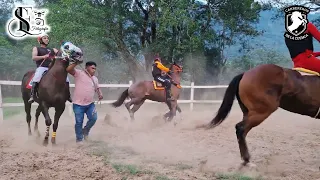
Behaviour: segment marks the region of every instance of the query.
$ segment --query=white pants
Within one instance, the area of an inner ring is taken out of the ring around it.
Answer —
[[[48,67],[38,67],[35,72],[35,74],[33,78],[32,82],[35,82],[39,83],[42,77],[43,73],[47,70],[48,70]],[[67,75],[66,82],[69,82],[69,79]]]

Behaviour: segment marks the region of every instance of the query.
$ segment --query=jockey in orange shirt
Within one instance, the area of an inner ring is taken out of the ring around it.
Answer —
[[[161,63],[161,59],[157,57],[154,61],[154,64],[152,66],[152,76],[153,76],[155,81],[159,82],[165,86],[166,92],[166,96],[168,101],[173,101],[174,99],[171,95],[171,79],[167,74],[163,75],[162,76],[162,71],[164,71],[166,73],[171,74],[172,72],[166,67]]]

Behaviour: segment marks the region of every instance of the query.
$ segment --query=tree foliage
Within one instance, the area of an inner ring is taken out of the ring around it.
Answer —
[[[255,26],[259,19],[259,14],[264,7],[253,0],[208,0],[206,4],[193,0],[157,0],[153,1],[141,0],[121,0],[105,1],[73,0],[36,0],[38,7],[44,7],[50,10],[47,20],[52,30],[50,34],[50,47],[59,47],[61,40],[71,41],[83,49],[85,56],[85,60],[92,60],[98,62],[99,76],[103,82],[127,82],[131,79],[135,80],[151,78],[150,69],[155,55],[159,54],[167,64],[177,61],[183,64],[185,69],[183,78],[188,81],[196,81],[200,83],[218,83],[207,77],[217,76],[225,71],[225,69],[230,63],[224,52],[226,48],[237,43],[247,44],[247,38],[261,35],[262,32],[258,31]],[[32,67],[31,48],[37,45],[35,38],[17,42],[8,39],[5,35],[0,35],[0,67],[9,66],[13,68],[26,68],[22,66]],[[11,11],[12,0],[2,0],[10,3],[0,8],[0,16],[3,24]],[[20,71],[17,71],[17,77],[22,77]],[[1,69],[3,74],[9,74],[9,72]],[[247,59],[252,57],[248,55]]]

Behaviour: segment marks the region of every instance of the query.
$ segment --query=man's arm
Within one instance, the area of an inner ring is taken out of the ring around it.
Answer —
[[[170,71],[169,68],[167,68],[160,63],[158,62],[156,62],[158,68],[163,71],[168,72]]]
[[[75,75],[76,71],[75,70],[75,66],[78,64],[74,63],[70,65],[69,65],[66,70],[67,70],[67,72],[73,76]]]
[[[38,54],[37,47],[33,47],[32,54],[32,59],[35,61],[37,61],[45,59],[48,57],[49,57],[49,55],[39,56],[36,55]]]
[[[320,43],[320,33],[316,27],[310,22],[307,24],[307,31],[311,33],[314,38],[317,39]]]
[[[95,76],[94,80],[95,78],[96,88],[97,88],[96,91],[98,94],[98,96],[99,100],[103,99],[103,95],[99,86],[99,83],[97,78]]]
[[[58,52],[59,51],[55,48],[53,48],[55,56]]]

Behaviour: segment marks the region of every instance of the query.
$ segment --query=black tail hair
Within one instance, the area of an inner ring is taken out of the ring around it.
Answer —
[[[217,126],[223,122],[228,115],[232,107],[234,100],[235,96],[238,96],[239,84],[243,76],[243,73],[234,77],[230,83],[229,84],[228,88],[227,88],[224,96],[223,101],[217,113],[217,114],[210,123],[208,127],[211,128]],[[240,101],[240,98],[238,98],[238,101]]]
[[[118,100],[112,103],[112,104],[114,107],[118,107],[122,105],[125,100],[128,96],[128,89],[126,89],[126,90],[122,92],[122,93],[118,99]]]

